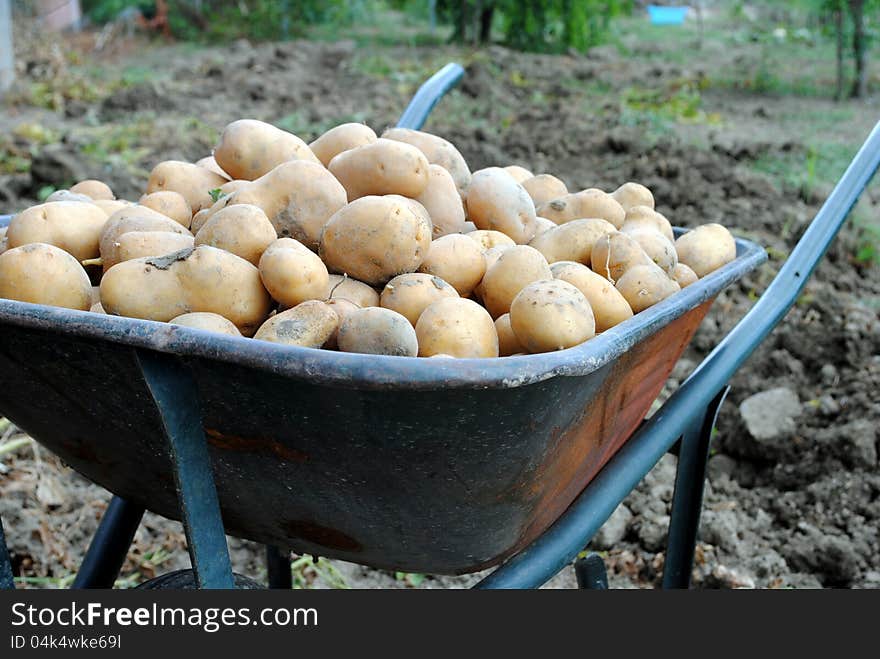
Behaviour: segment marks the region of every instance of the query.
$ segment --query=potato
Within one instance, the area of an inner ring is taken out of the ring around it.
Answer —
[[[180,193],[170,190],[166,190],[144,195],[140,198],[138,203],[140,206],[149,208],[174,220],[189,230],[191,225],[193,213],[188,202]]]
[[[642,229],[627,230],[626,234],[636,241],[642,248],[651,260],[667,273],[670,277],[673,270],[678,261],[677,253],[673,244],[665,237],[660,233],[653,229],[644,228]]]
[[[460,233],[464,230],[465,214],[463,202],[452,178],[447,170],[438,165],[430,165],[428,183],[424,191],[414,199],[427,210],[433,225],[433,237],[438,238],[447,234]]]
[[[91,305],[91,286],[88,275],[74,256],[54,245],[43,243],[31,243],[21,246],[12,248],[0,254],[0,298],[87,311]]]
[[[331,128],[309,144],[310,149],[325,167],[329,165],[330,161],[341,152],[378,141],[377,136],[370,127],[360,123],[344,123]]]
[[[328,280],[328,289],[323,299],[329,300],[344,299],[348,300],[356,304],[360,307],[380,306],[380,294],[373,288],[367,284],[343,275],[330,274]]]
[[[537,214],[559,224],[578,219],[595,218],[603,219],[613,224],[617,229],[621,227],[625,218],[625,212],[622,206],[610,195],[598,189],[593,188],[566,195],[540,205],[537,209]]]
[[[206,245],[192,249],[182,250],[165,256],[136,259],[118,263],[105,272],[101,282],[101,303],[109,314],[166,322],[184,313],[197,312],[209,312],[216,313],[232,321],[245,336],[251,336],[271,311],[272,301],[262,284],[259,271],[255,266],[235,255]]]
[[[525,286],[534,281],[552,279],[552,273],[546,260],[541,253],[529,246],[516,246],[506,249],[487,271],[481,283],[481,289],[483,302],[493,318],[507,313],[514,298]]]
[[[51,244],[68,252],[79,261],[95,258],[99,253],[98,243],[101,230],[108,221],[108,217],[103,210],[91,203],[75,201],[61,201],[46,203],[30,207],[13,217],[8,227],[7,236],[9,248],[14,248],[33,243]]]
[[[672,243],[675,239],[671,224],[665,216],[647,206],[633,206],[627,210],[624,222],[620,230],[626,232],[639,229],[648,228],[658,231]]]
[[[502,168],[506,172],[519,184],[521,184],[525,181],[535,176],[532,172],[525,168],[518,165],[510,165]]]
[[[89,179],[78,182],[68,190],[72,193],[82,194],[89,197],[93,200],[115,200],[116,198],[110,187],[107,184],[97,180]]]
[[[349,202],[371,195],[398,195],[415,198],[423,193],[429,181],[429,163],[426,157],[417,147],[401,142],[380,138],[376,142],[345,151],[337,155],[328,165],[328,169],[345,188]]]
[[[281,312],[270,318],[262,324],[254,336],[255,339],[288,345],[294,345],[315,348],[321,348],[336,331],[339,323],[339,319],[335,311],[325,303],[317,300],[309,300],[299,304],[291,309]]]
[[[191,313],[183,314],[172,319],[168,322],[171,324],[235,336],[242,336],[235,324],[222,316],[215,313],[203,312],[193,312]]]
[[[92,285],[90,289],[90,304],[94,305],[100,301],[100,290],[99,286]]]
[[[0,227],[0,255],[9,249],[7,234],[8,227]]]
[[[191,232],[195,235],[213,215],[212,209],[202,209],[193,215],[191,224],[189,228]]]
[[[456,147],[445,139],[427,132],[402,128],[390,128],[383,133],[382,138],[403,142],[416,147],[425,155],[429,163],[441,166],[449,172],[453,179],[458,190],[461,194],[470,183],[471,173],[466,162]]]
[[[250,185],[252,181],[241,179],[235,179],[227,182],[220,186],[220,195],[223,196],[229,195]]]
[[[558,226],[553,222],[545,218],[540,217],[536,217],[536,237]]]
[[[466,236],[459,234],[451,234],[437,239],[432,242],[418,271],[436,276],[452,285],[461,297],[468,297],[485,275],[486,263],[483,251],[477,243]]]
[[[326,298],[329,282],[328,270],[318,256],[296,240],[289,238],[279,238],[268,245],[258,262],[260,274],[264,285],[274,299],[286,306],[293,307],[304,301],[314,299],[322,300]],[[222,217],[220,212],[214,218]],[[204,228],[210,227],[210,221]],[[236,208],[231,206],[228,210]]]
[[[199,230],[195,237],[195,245],[208,245],[222,249],[237,255],[255,265],[259,264],[263,253],[277,239],[275,229],[260,207],[248,204],[237,204],[223,209],[214,214]]]
[[[599,219],[581,219],[558,225],[534,238],[529,245],[541,252],[550,264],[559,261],[574,261],[586,264],[590,263],[593,246],[600,237],[616,231],[615,227],[607,221]]]
[[[418,355],[418,342],[414,328],[404,316],[390,309],[378,307],[370,307],[351,311],[339,325],[337,340],[338,349],[343,352],[414,357]]]
[[[655,205],[655,201],[652,192],[645,186],[635,182],[627,182],[618,187],[611,195],[627,212],[632,208],[638,206],[644,206],[653,209]]]
[[[161,256],[189,248],[194,247],[194,238],[189,235],[165,231],[130,231],[121,235],[116,239],[114,263],[140,258]]]
[[[536,207],[540,205],[562,197],[568,194],[568,190],[564,182],[554,176],[547,174],[542,174],[526,179],[520,183],[532,199]]]
[[[620,232],[615,232],[600,237],[594,245],[591,256],[591,266],[593,270],[613,283],[629,268],[638,265],[654,264],[639,244],[627,234]]]
[[[138,204],[128,204],[116,210],[108,217],[107,224],[125,219],[136,217],[146,218],[145,217],[155,218],[164,221],[164,220],[173,219],[168,216],[149,207]],[[184,229],[186,233],[191,233],[185,229],[179,222],[175,222]]]
[[[688,266],[682,263],[677,263],[673,269],[671,274],[671,278],[678,283],[682,289],[699,280],[695,272]]]
[[[343,298],[333,298],[325,301],[325,304],[333,310],[338,315],[338,323],[341,324],[350,313],[362,308],[355,303]],[[337,339],[338,333],[338,325],[337,327],[328,338],[323,345],[324,349],[336,350],[338,347]]]
[[[679,237],[675,242],[675,248],[678,255],[679,261],[690,267],[699,278],[703,277],[728,263],[732,262],[736,257],[736,246],[734,238],[728,230],[720,224],[713,223],[699,226]]]
[[[211,156],[207,156],[196,161],[195,164],[223,177],[227,180],[233,179],[221,168],[212,155]]]
[[[517,338],[510,324],[510,316],[508,312],[495,319],[495,326],[498,337],[499,345],[499,355],[501,357],[524,353],[525,349]]]
[[[250,119],[244,119],[231,122],[225,127],[213,155],[216,162],[231,179],[254,180],[264,175],[282,163],[293,160],[303,160],[321,164],[319,160],[304,141],[295,135],[264,122]]]
[[[409,273],[395,277],[387,283],[380,296],[380,305],[385,308],[390,309],[404,316],[414,327],[423,310],[437,300],[447,297],[460,297],[455,288],[439,277],[423,273]]]
[[[190,207],[192,213],[211,206],[213,202],[210,191],[220,187],[228,180],[224,177],[209,170],[187,162],[170,160],[161,162],[152,169],[148,181],[146,190],[147,194],[166,190],[178,192],[185,198]]]
[[[485,251],[500,246],[515,246],[516,242],[511,238],[505,234],[499,231],[489,230],[477,230],[463,234],[472,240],[476,241]]]
[[[655,264],[651,263],[646,265],[636,265],[626,270],[617,281],[615,286],[628,302],[633,312],[637,313],[652,306],[680,290],[679,286],[669,278],[663,270]]]
[[[595,335],[595,322],[591,307],[584,295],[574,286],[565,281],[550,279],[530,283],[517,294],[510,307],[510,325],[520,344],[530,353],[540,353],[564,349],[581,344]]]
[[[519,244],[528,243],[534,236],[537,228],[535,206],[525,189],[501,168],[491,167],[475,172],[466,191],[465,199],[468,218],[482,230],[494,230],[502,232]]]
[[[93,203],[94,200],[90,197],[84,194],[71,192],[69,190],[61,189],[62,190],[57,190],[52,193],[45,199],[43,203],[59,201],[76,201],[80,202]]]
[[[606,279],[583,264],[570,261],[560,261],[551,265],[551,271],[555,279],[565,281],[578,288],[588,301],[593,312],[596,332],[603,332],[631,317],[633,312],[623,295]]]
[[[319,250],[320,255],[330,271],[352,275],[357,279],[373,285],[383,284],[398,274],[417,271],[430,247],[432,228],[427,212],[416,201],[395,195],[362,197],[350,203],[333,215],[324,228]]]
[[[499,346],[494,324],[488,312],[476,302],[462,298],[445,298],[435,302],[426,308],[420,317],[415,328],[418,341],[419,356],[428,357],[438,354],[443,354],[461,358],[489,358],[498,356]]]
[[[120,242],[119,238],[126,233],[133,232],[151,232],[155,231],[175,233],[187,237],[192,235],[181,225],[170,218],[143,207],[132,207],[136,209],[133,216],[128,216],[129,208],[123,209],[108,218],[99,236],[99,247],[104,273],[122,260],[119,253]],[[143,216],[139,215],[140,212],[144,212]]]
[[[94,200],[93,204],[103,210],[109,217],[119,210],[134,205],[132,202],[125,200]]]

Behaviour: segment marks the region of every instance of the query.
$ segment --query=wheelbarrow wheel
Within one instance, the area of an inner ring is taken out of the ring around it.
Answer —
[[[161,575],[136,586],[136,589],[151,590],[169,589],[178,590],[193,590],[197,589],[197,584],[195,575],[192,569],[183,569]],[[247,590],[254,589],[265,589],[265,586],[249,578],[239,574],[233,574],[235,587],[237,589]]]

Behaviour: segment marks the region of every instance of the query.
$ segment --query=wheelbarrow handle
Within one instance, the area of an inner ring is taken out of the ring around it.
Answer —
[[[464,70],[462,66],[456,63],[448,63],[422,84],[397,122],[397,128],[405,128],[417,130],[421,128],[432,110],[442,97],[460,81],[464,74]]]

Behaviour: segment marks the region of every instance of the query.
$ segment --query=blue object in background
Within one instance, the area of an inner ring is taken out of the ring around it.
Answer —
[[[648,5],[647,8],[651,23],[655,25],[682,25],[689,10],[689,6],[668,6]]]

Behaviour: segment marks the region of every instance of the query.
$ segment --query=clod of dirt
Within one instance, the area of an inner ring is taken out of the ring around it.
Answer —
[[[87,172],[83,165],[81,156],[60,145],[46,147],[37,153],[31,163],[31,171],[32,187],[38,188],[48,184],[57,188],[66,188],[76,182],[87,178]]]
[[[104,121],[112,120],[134,112],[152,111],[156,113],[173,111],[175,107],[173,95],[160,89],[156,83],[148,82],[135,85],[112,94],[102,101],[99,112],[100,118]]]
[[[796,393],[788,388],[782,387],[754,394],[740,404],[740,413],[751,436],[757,440],[772,440],[792,435],[796,428],[796,418],[800,415],[801,405]]]
[[[632,512],[624,504],[620,504],[593,539],[591,546],[601,550],[607,550],[612,548],[623,540],[629,528],[630,523],[633,517]]]

